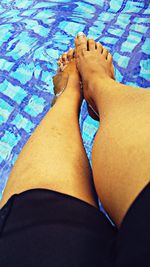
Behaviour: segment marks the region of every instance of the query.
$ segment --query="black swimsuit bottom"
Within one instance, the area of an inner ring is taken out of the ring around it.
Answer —
[[[150,184],[148,184],[134,202],[128,211],[119,230],[112,226],[108,219],[97,209],[83,201],[68,195],[49,190],[41,189],[30,190],[17,195],[12,196],[4,207],[0,211],[0,267],[101,267],[105,266],[112,267],[123,267],[127,266],[138,267],[150,267]]]

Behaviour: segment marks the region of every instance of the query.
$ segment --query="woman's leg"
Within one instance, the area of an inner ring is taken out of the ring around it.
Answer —
[[[35,131],[21,152],[14,166],[10,176],[0,204],[1,208],[13,194],[36,188],[42,188],[54,190],[74,196],[87,202],[96,207],[97,205],[90,166],[83,146],[78,120],[81,102],[82,102],[82,98],[80,88],[80,78],[74,61],[72,60],[73,56],[73,52],[71,50],[68,55],[69,62],[64,72],[54,79],[55,86],[61,88],[64,84],[64,80],[67,74],[69,78],[67,86],[63,94],[58,99],[56,103],[47,114]],[[65,56],[63,58],[65,62]]]
[[[76,39],[76,60],[77,66],[83,81],[84,91],[84,95],[86,99],[100,115],[100,127],[95,138],[92,155],[93,173],[96,190],[106,210],[117,225],[120,225],[128,209],[135,199],[150,180],[150,166],[149,162],[150,158],[150,91],[140,88],[135,88],[121,84],[115,81],[113,71],[112,58],[108,51],[102,47],[99,43],[95,43],[93,39],[88,41],[84,35]]]

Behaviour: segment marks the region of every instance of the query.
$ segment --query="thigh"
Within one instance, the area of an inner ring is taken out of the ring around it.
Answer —
[[[13,196],[0,212],[0,249],[1,253],[0,262],[0,266],[7,267],[13,266],[18,267],[49,266],[56,267],[77,267],[81,266],[92,267],[90,266],[98,267],[111,266],[114,259],[114,254],[112,253],[116,236],[116,230],[102,213],[92,206],[83,201],[67,195],[48,190],[30,190],[18,195]]]
[[[150,209],[150,182],[139,195],[130,208],[127,213],[121,225],[118,235],[116,247],[116,256],[117,254],[116,263],[115,267],[126,267],[131,266],[146,267],[150,266],[150,215],[149,211]]]

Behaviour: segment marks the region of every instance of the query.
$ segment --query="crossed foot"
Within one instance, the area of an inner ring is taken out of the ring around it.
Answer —
[[[88,104],[88,110],[91,117],[95,119],[99,120],[99,111],[97,107],[95,99],[97,90],[101,90],[101,84],[105,83],[112,78],[114,81],[114,69],[112,61],[112,56],[100,43],[96,42],[92,39],[87,39],[85,35],[81,35],[75,39],[75,43],[76,49],[71,49],[66,53],[61,56],[59,60],[60,69],[58,74],[53,77],[54,86],[54,90],[56,97],[61,95],[61,93],[65,94],[69,93],[68,91],[69,89],[73,98],[73,94],[78,94],[78,98],[83,99],[83,94]],[[98,79],[99,87],[95,86],[95,83]]]

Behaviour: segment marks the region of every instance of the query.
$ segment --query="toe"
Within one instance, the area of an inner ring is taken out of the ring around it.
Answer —
[[[103,48],[103,53],[102,53],[105,58],[107,59],[108,53],[109,53],[107,49],[105,48]]]
[[[98,41],[96,44],[96,48],[101,54],[103,51],[103,47]]]
[[[87,51],[87,39],[85,35],[83,34],[81,34],[77,36],[75,40],[76,51],[76,55],[78,55],[85,51]]]
[[[62,57],[63,56],[60,56],[58,60],[58,61],[59,66],[62,62],[63,64]]]
[[[75,49],[70,49],[67,54],[67,57],[70,62],[74,57],[74,55]]]
[[[93,39],[89,39],[87,42],[87,46],[89,51],[92,51],[96,49],[96,44],[94,40]]]
[[[62,61],[65,65],[66,64],[68,60],[67,59],[67,53],[64,53],[62,56]]]
[[[107,59],[111,64],[113,60],[113,59],[112,55],[109,53],[108,54]]]
[[[115,79],[115,72],[113,62],[113,58],[111,54],[109,53],[108,52],[107,60],[111,66],[111,68],[112,78]]]

